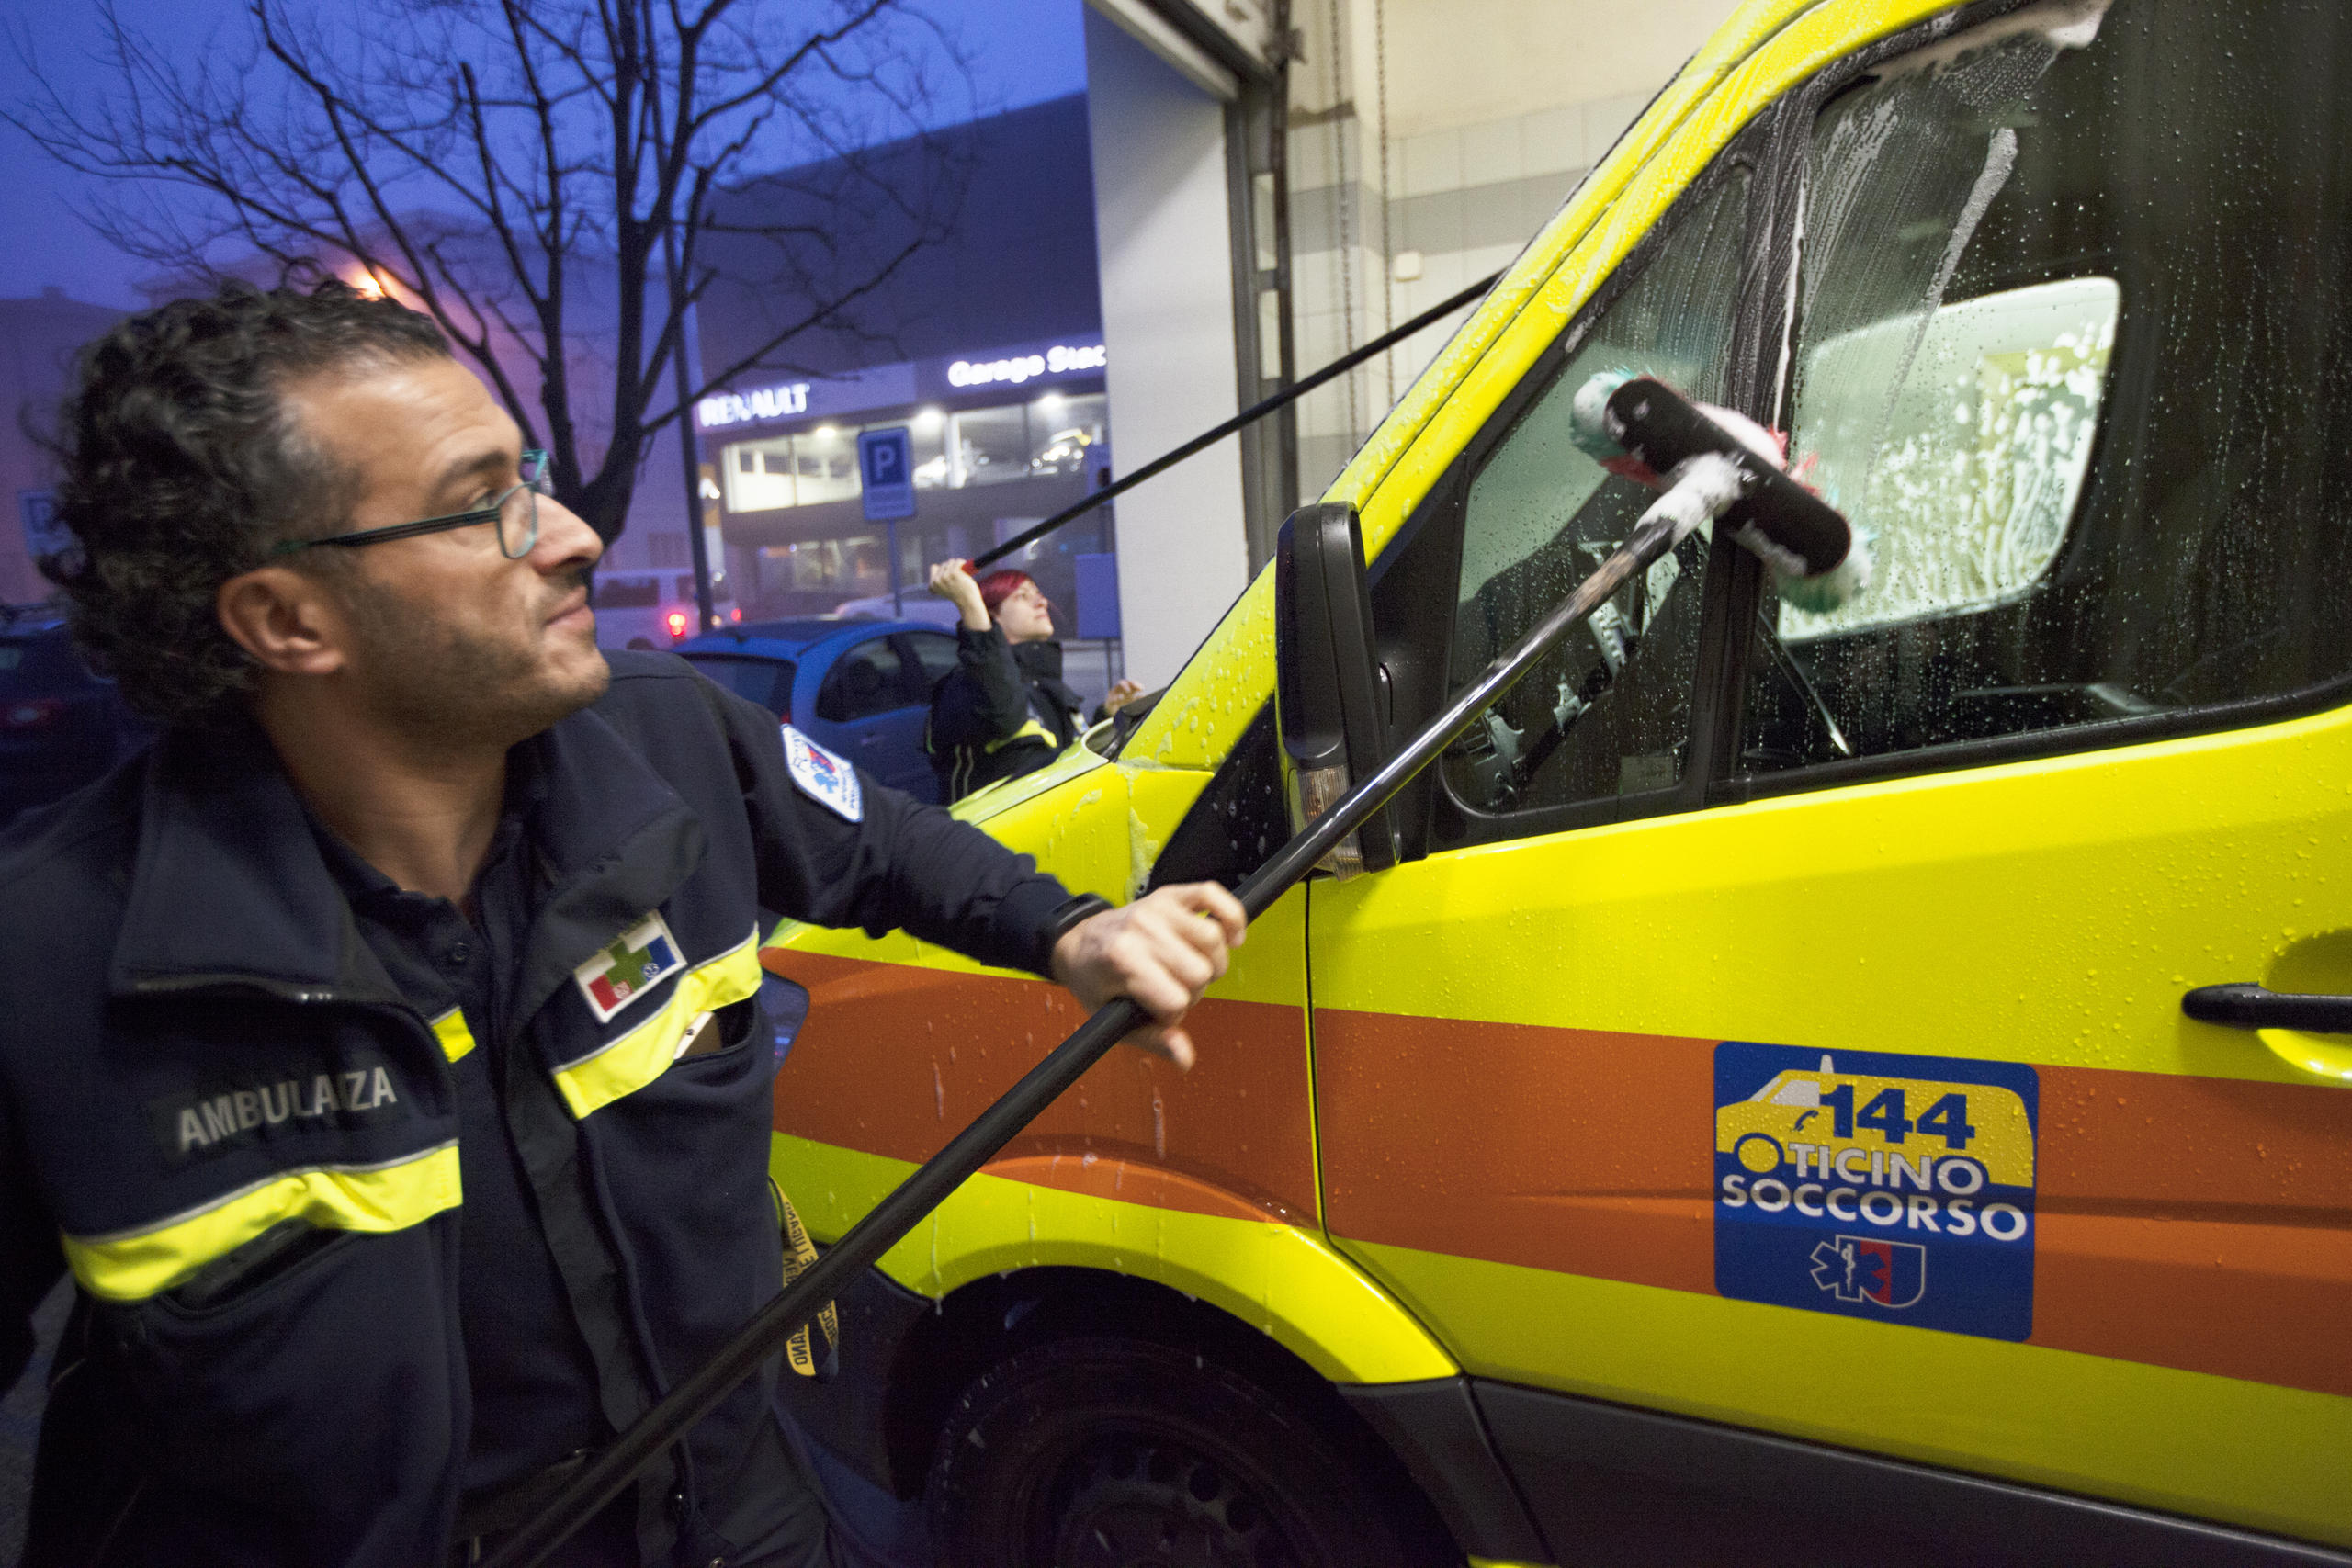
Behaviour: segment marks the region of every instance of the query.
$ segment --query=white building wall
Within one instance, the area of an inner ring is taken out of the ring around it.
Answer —
[[[1657,92],[1734,8],[1737,0],[1336,0],[1295,8],[1306,51],[1292,70],[1291,186],[1299,371],[1304,375],[1509,264]],[[1299,423],[1301,496],[1318,495],[1457,326],[1468,308],[1303,401]]]
[[[1232,415],[1239,407],[1223,106],[1092,8],[1086,12],[1089,107],[1114,466],[1121,476]],[[1124,655],[1127,674],[1149,689],[1170,680],[1248,582],[1243,488],[1238,444],[1226,441],[1138,488],[1114,502]]]
[[[1290,172],[1297,370],[1306,375],[1508,264],[1737,0],[1295,0],[1290,11],[1304,51],[1290,69]],[[1085,18],[1101,284],[1116,472],[1125,473],[1227,416],[1238,406],[1224,115],[1215,91],[1222,73],[1150,14],[1187,6],[1241,42],[1265,33],[1271,8],[1261,0],[1090,0]],[[1115,503],[1126,670],[1148,688],[1169,679],[1247,582],[1242,479],[1238,446],[1228,443],[1190,460]],[[1318,496],[1459,323],[1466,310],[1302,400],[1297,416],[1301,498]]]

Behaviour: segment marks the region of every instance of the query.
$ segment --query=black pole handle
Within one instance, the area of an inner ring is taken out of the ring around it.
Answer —
[[[972,558],[968,565],[975,573],[1248,425],[1323,385],[1341,374],[1414,335],[1454,310],[1483,297],[1503,275],[1498,270],[1402,324],[1105,487]]]
[[[1123,997],[1103,1005],[1003,1096],[886,1197],[728,1340],[707,1362],[640,1416],[484,1561],[483,1568],[534,1568],[631,1482],[636,1474],[755,1371],[803,1324],[946,1199],[1147,1015]],[[1564,637],[1633,576],[1652,565],[1675,541],[1675,517],[1654,508],[1620,548],[1378,768],[1281,847],[1235,890],[1237,897],[1253,921],[1446,748]]]
[[[2352,1033],[2352,996],[2273,992],[2257,984],[2239,983],[2199,987],[2183,994],[2181,1010],[2188,1017],[2201,1022],[2247,1029],[2274,1028],[2335,1033]]]

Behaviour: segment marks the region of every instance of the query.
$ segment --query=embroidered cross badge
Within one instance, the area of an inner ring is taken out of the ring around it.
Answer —
[[[651,912],[574,970],[576,983],[600,1023],[606,1021],[664,978],[686,967],[677,943],[659,912]]]

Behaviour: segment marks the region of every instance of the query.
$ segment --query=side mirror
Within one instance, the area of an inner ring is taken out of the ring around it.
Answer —
[[[1300,508],[1282,525],[1276,548],[1277,711],[1283,745],[1291,763],[1290,803],[1294,832],[1319,816],[1357,780],[1369,776],[1385,758],[1385,726],[1373,652],[1371,613],[1359,519],[1351,505],[1319,503]],[[1397,857],[1385,807],[1327,855],[1324,868],[1341,877],[1392,865]]]

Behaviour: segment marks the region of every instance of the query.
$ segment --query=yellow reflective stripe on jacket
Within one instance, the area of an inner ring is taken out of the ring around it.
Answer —
[[[679,979],[667,1002],[649,1019],[585,1058],[556,1072],[555,1079],[575,1118],[583,1119],[600,1108],[644,1087],[670,1067],[687,1026],[697,1016],[747,998],[757,993],[763,972],[757,959],[757,928],[734,948],[691,969]]]
[[[188,1212],[140,1229],[92,1237],[61,1236],[64,1251],[78,1282],[95,1297],[119,1302],[141,1301],[172,1288],[208,1264],[285,1221],[300,1220],[320,1228],[383,1234],[409,1228],[460,1203],[459,1156],[455,1139],[424,1151],[375,1165],[319,1166],[278,1173]]]
[[[447,1059],[453,1063],[460,1059],[474,1048],[475,1043],[460,1008],[454,1008],[431,1021],[429,1026],[440,1043]]]
[[[1041,740],[1050,747],[1057,745],[1054,734],[1033,716],[1012,734],[998,740],[987,743],[980,750],[991,755],[1003,748],[1022,740],[1032,739]]]

